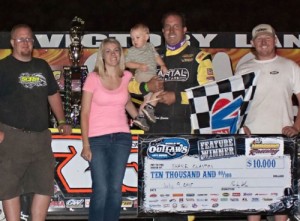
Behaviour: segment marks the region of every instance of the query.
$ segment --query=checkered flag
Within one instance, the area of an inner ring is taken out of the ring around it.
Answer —
[[[258,72],[252,72],[247,74],[234,76],[217,82],[213,82],[202,86],[193,87],[186,90],[190,105],[191,111],[191,120],[192,128],[195,134],[233,134],[237,133],[239,128],[242,127],[247,115],[249,105],[254,95],[258,76]]]

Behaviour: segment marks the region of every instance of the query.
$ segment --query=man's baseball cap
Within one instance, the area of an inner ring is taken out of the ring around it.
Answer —
[[[253,28],[252,33],[252,39],[254,39],[258,36],[262,34],[268,34],[274,36],[275,36],[275,31],[273,27],[271,25],[267,24],[261,24],[257,25],[257,26]]]

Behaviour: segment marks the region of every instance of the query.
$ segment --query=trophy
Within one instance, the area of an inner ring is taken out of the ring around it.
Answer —
[[[75,67],[79,65],[80,59],[82,55],[83,51],[83,47],[81,43],[82,37],[83,36],[84,24],[85,22],[80,18],[76,17],[72,20],[71,24],[70,33],[71,43],[69,47],[69,53],[70,59]]]
[[[70,33],[70,37],[71,43],[69,47],[69,57],[72,64],[71,66],[64,66],[64,107],[66,118],[66,123],[71,125],[75,128],[79,126],[79,110],[80,106],[78,100],[80,100],[82,88],[88,72],[87,66],[83,65],[84,66],[80,65],[80,60],[83,53],[83,46],[81,42],[84,32],[84,20],[76,16],[71,23]],[[76,101],[75,104],[72,104],[72,98]],[[78,90],[78,84],[76,85],[79,80],[80,87]],[[74,92],[80,92],[80,93],[72,93]]]

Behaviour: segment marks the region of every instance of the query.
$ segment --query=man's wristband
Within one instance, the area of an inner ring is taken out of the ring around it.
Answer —
[[[59,120],[58,123],[58,125],[61,125],[66,124],[66,121],[64,120]]]
[[[147,83],[145,83],[144,86],[145,91],[148,92],[149,92],[149,89]]]
[[[142,84],[141,82],[139,88],[141,93],[143,94],[141,95],[145,95],[149,93],[149,89],[147,83],[146,82],[142,82]]]

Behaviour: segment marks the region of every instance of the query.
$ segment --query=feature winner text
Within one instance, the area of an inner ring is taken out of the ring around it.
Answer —
[[[235,141],[234,137],[228,137],[224,138],[220,138],[205,140],[199,140],[198,142],[198,146],[199,156],[200,160],[208,160],[222,158],[226,158],[231,157],[236,155],[236,150]]]

